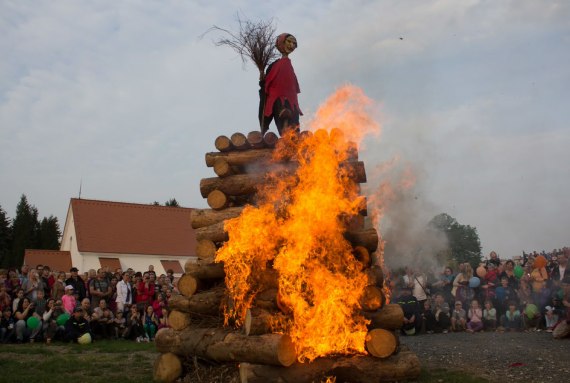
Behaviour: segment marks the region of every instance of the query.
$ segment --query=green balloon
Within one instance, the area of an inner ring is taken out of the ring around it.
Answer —
[[[27,327],[32,329],[36,329],[40,324],[40,320],[36,317],[34,316],[32,316],[27,319]]]
[[[524,274],[524,270],[521,265],[516,265],[513,271],[515,276],[520,279],[523,275]]]
[[[64,326],[69,319],[70,319],[70,315],[66,313],[62,313],[64,314],[59,315],[57,319],[56,318],[56,323],[61,326]]]
[[[538,309],[536,305],[532,304],[527,304],[526,309],[525,307],[525,312],[528,318],[531,319],[535,316],[536,313],[538,313]]]

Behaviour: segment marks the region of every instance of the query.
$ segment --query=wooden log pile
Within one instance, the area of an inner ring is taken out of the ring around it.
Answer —
[[[196,233],[198,262],[190,261],[185,265],[185,273],[178,282],[179,294],[169,301],[169,328],[160,330],[156,336],[156,346],[160,354],[154,365],[154,377],[156,381],[172,382],[184,375],[184,366],[192,359],[199,358],[221,363],[239,362],[240,382],[266,382],[275,381],[300,383],[324,380],[328,377],[337,376],[337,381],[366,382],[396,381],[416,378],[419,373],[419,362],[416,356],[408,351],[399,352],[398,331],[403,325],[403,313],[399,305],[386,303],[382,268],[372,265],[372,253],[378,248],[379,238],[375,229],[364,227],[365,201],[358,216],[347,217],[345,238],[353,244],[353,256],[360,262],[369,282],[361,299],[362,315],[370,321],[366,344],[368,355],[320,358],[310,363],[298,363],[295,347],[289,336],[277,333],[275,326],[288,318],[289,312],[280,303],[277,291],[278,276],[276,270],[268,269],[260,278],[265,289],[257,294],[247,313],[242,330],[230,330],[223,327],[223,304],[230,304],[224,285],[225,274],[223,264],[214,262],[216,252],[228,239],[224,226],[225,221],[239,216],[246,204],[255,204],[257,188],[263,181],[279,139],[274,133],[269,132],[264,135],[256,131],[248,134],[236,133],[230,137],[222,136],[215,139],[216,152],[205,153],[206,165],[214,171],[216,177],[202,179],[200,183],[201,194],[207,201],[210,209],[193,209],[190,221]],[[351,176],[356,183],[366,183],[364,164],[358,161],[358,153],[355,145],[351,145],[349,160],[341,165],[350,169]],[[280,166],[286,171],[296,168],[295,160],[285,159]]]

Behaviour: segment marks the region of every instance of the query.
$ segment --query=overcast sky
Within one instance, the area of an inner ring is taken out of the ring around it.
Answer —
[[[174,1],[58,0],[48,1],[0,0],[0,204],[11,218],[22,193],[39,209],[40,216],[57,215],[63,228],[70,197],[77,197],[82,179],[82,198],[145,203],[176,198],[184,207],[207,207],[199,192],[199,179],[214,175],[205,165],[204,152],[213,151],[216,136],[257,130],[258,72],[250,63],[245,66],[230,48],[214,46],[215,33],[199,38],[212,25],[236,29],[236,13],[253,20],[274,17],[278,32],[294,33],[300,46],[291,56],[302,92],[299,101],[307,119],[337,87],[349,83],[359,87],[376,102],[382,135],[368,138],[361,151],[373,190],[378,181],[376,172],[387,163],[411,168],[416,177],[411,219],[421,222],[443,211],[478,230],[485,255],[494,248],[503,258],[519,254],[524,250],[544,250],[570,245],[570,1],[480,1],[474,0],[362,1]]]

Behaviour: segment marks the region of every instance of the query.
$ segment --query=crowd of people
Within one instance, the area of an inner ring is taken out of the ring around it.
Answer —
[[[545,331],[553,334],[556,339],[570,336],[570,271],[568,267],[570,248],[565,248],[548,253],[524,253],[520,260],[501,260],[495,252],[491,252],[487,260],[474,267],[468,263],[459,264],[457,270],[447,267],[438,275],[430,275],[409,266],[400,276],[391,276],[392,302],[400,304],[404,312],[403,334],[463,332],[475,333],[482,331]]]
[[[433,333],[495,331],[541,331],[552,332],[556,338],[570,336],[570,271],[568,267],[570,247],[548,253],[524,253],[520,260],[502,260],[492,251],[488,259],[475,267],[468,263],[458,265],[457,270],[447,267],[437,276],[409,267],[399,276],[393,273],[391,277],[392,302],[400,304],[404,313],[403,334]],[[136,272],[132,269],[111,271],[107,268],[91,270],[81,276],[75,266],[67,272],[51,270],[48,266],[38,265],[34,270],[25,265],[19,270],[0,270],[0,343],[17,343],[43,341],[48,344],[55,340],[80,343],[100,339],[126,339],[141,342],[152,341],[159,328],[168,327],[168,303],[175,289],[173,270],[157,276],[151,264],[146,272]]]
[[[48,344],[55,340],[70,342],[88,343],[97,339],[127,339],[139,342],[152,341],[159,328],[168,327],[167,305],[175,289],[173,271],[157,276],[151,264],[146,272],[136,272],[132,269],[111,271],[107,268],[91,270],[80,276],[77,268],[73,267],[68,272],[52,270],[47,266],[38,265],[34,270],[25,265],[19,270],[0,270],[0,343],[17,343],[43,341]]]

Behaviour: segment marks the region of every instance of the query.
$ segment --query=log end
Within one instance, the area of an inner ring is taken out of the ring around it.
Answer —
[[[155,381],[160,382],[173,382],[181,376],[182,372],[182,365],[181,361],[178,356],[172,353],[167,353],[159,355],[154,364],[153,377]]]
[[[173,310],[169,313],[168,318],[168,322],[171,328],[175,330],[182,330],[186,328],[190,325],[190,316],[186,313],[177,310]]]
[[[297,357],[295,346],[291,338],[287,335],[283,335],[278,345],[277,356],[278,360],[282,366],[288,367],[292,365],[296,361]]]
[[[367,333],[365,342],[367,351],[373,356],[379,358],[386,358],[390,356],[396,352],[398,344],[398,340],[395,335],[391,332],[387,330],[381,329],[373,329]]]
[[[181,294],[187,297],[191,296],[197,291],[199,282],[197,279],[190,275],[186,274],[183,274],[178,281],[178,289]]]

